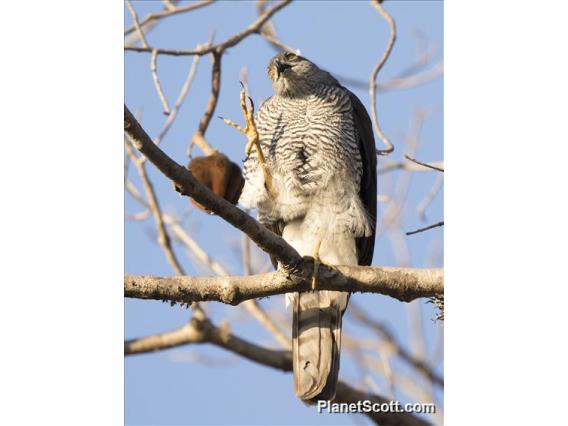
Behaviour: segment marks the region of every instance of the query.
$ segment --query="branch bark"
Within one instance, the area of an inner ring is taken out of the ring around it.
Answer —
[[[310,280],[313,268],[313,262],[307,260],[300,265],[299,274],[289,274],[281,270],[271,273],[243,276],[192,277],[188,276],[168,277],[140,276],[128,275],[124,276],[125,296],[135,298],[171,301],[181,303],[189,303],[199,301],[216,301],[235,306],[247,300],[293,292],[311,291]],[[443,294],[443,269],[390,268],[339,266],[331,268],[320,264],[318,276],[318,289],[351,292],[379,293],[407,302],[423,297],[431,297]]]

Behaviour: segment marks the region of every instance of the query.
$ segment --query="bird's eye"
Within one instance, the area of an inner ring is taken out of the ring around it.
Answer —
[[[287,60],[292,61],[296,61],[298,60],[298,56],[291,52],[286,52],[285,55],[284,55]]]

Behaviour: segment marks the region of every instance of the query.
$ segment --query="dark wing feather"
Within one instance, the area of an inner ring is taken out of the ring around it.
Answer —
[[[361,237],[356,239],[357,252],[359,265],[370,265],[372,261],[375,243],[377,210],[377,160],[375,143],[371,120],[365,108],[357,96],[347,89],[345,89],[349,95],[353,108],[353,117],[358,136],[358,140],[363,169],[359,194],[360,198],[370,217],[373,229],[372,235],[368,237]]]

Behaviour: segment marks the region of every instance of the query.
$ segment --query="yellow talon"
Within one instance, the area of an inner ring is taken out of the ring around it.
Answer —
[[[258,160],[263,172],[266,188],[272,199],[276,198],[277,193],[273,185],[272,178],[267,165],[259,140],[259,135],[254,120],[254,103],[251,98],[246,95],[244,86],[241,81],[242,88],[240,92],[240,102],[246,127],[242,127],[230,119],[222,118],[225,123],[230,126],[235,128],[247,137],[247,143],[245,147],[245,151],[247,158],[250,154],[254,146],[258,154]],[[246,101],[248,97],[251,107],[249,109]]]

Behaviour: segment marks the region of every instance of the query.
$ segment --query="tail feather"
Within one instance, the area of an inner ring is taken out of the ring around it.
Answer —
[[[295,295],[293,311],[293,364],[296,395],[303,400],[332,400],[335,396],[340,360],[342,316],[346,303],[336,303],[346,297],[345,293],[326,291],[318,291],[310,293],[300,293]]]

